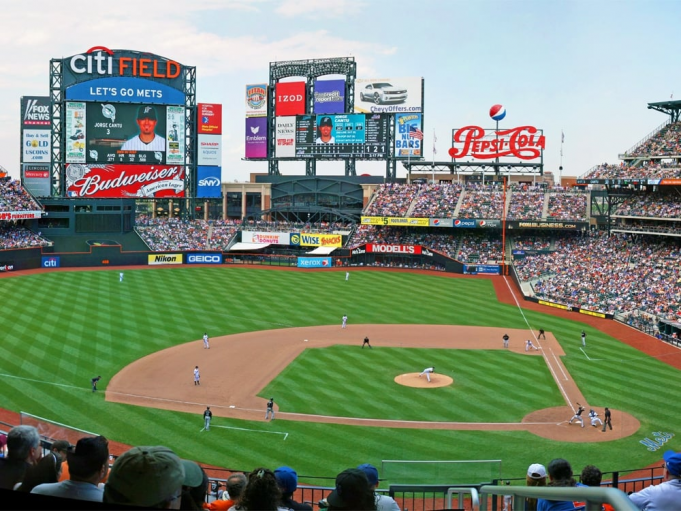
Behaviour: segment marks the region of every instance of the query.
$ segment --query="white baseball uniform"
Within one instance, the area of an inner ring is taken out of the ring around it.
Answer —
[[[198,366],[194,369],[193,374],[194,372],[194,379],[195,385],[200,385],[200,375]]]
[[[348,319],[347,315],[344,315],[342,318],[342,328],[346,328],[347,320]]]
[[[203,337],[204,348],[209,349],[209,339],[207,333],[205,333]]]
[[[138,135],[126,141],[121,148],[121,150],[148,151],[159,151],[166,152],[166,139],[156,134],[154,138],[149,144],[143,142]]]
[[[527,340],[526,343],[525,350],[526,352],[533,348],[536,350],[538,350],[538,348],[534,346],[531,340]]]
[[[430,367],[425,369],[419,374],[419,378],[420,377],[425,374],[427,378],[428,383],[429,382],[431,381],[430,376],[430,374],[434,372],[434,367]]]
[[[124,273],[122,272],[120,272],[119,275],[119,282],[122,282],[124,277]]]
[[[596,413],[593,409],[589,411],[589,416],[591,423],[592,427],[596,427],[599,425],[603,425],[602,421],[598,416],[597,411]]]
[[[348,281],[349,279],[349,272],[346,272],[346,276],[345,280]]]

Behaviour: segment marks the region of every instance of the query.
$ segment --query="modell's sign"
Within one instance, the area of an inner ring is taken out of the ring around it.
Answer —
[[[66,165],[66,188],[68,197],[82,197],[113,198],[136,197],[142,198],[151,197],[184,197],[184,184],[185,170],[183,166],[167,165],[107,165],[95,166],[75,164]]]
[[[143,78],[154,81],[162,81],[167,83],[177,81],[176,88],[182,84],[183,67],[180,63],[163,57],[148,53],[129,50],[112,50],[102,46],[95,46],[83,53],[63,59],[64,85],[68,87],[73,84],[97,78],[122,77]]]
[[[455,159],[470,158],[487,160],[503,157],[513,157],[523,160],[532,160],[540,157],[545,147],[545,138],[542,131],[532,126],[522,126],[510,129],[500,130],[486,130],[477,126],[467,126],[453,131],[452,147],[449,151],[450,156]]]
[[[376,253],[399,254],[410,254],[417,255],[421,254],[421,246],[410,245],[392,244],[366,244],[366,251],[369,253]]]

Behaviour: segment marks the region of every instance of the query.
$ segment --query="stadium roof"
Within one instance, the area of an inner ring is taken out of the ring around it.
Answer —
[[[670,116],[672,122],[677,122],[679,119],[679,115],[681,112],[681,100],[670,100],[668,101],[652,103],[648,103],[648,109],[652,109],[666,114]]]
[[[335,249],[336,251],[336,247],[318,247],[313,250],[307,253],[306,255],[326,255],[331,254]]]
[[[256,250],[264,248],[271,244],[265,243],[244,243],[240,242],[235,244],[229,249],[230,251],[249,250]]]

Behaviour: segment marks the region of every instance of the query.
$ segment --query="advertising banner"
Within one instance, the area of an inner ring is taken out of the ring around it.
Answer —
[[[68,87],[78,83],[91,81],[96,79],[117,77],[126,78],[144,79],[163,84],[183,92],[185,74],[183,65],[173,60],[146,52],[116,49],[112,50],[103,46],[95,46],[82,53],[61,59],[61,64],[63,76],[63,86]]]
[[[86,104],[83,102],[67,102],[65,112],[65,129],[66,127],[65,157],[67,163],[85,163],[86,159],[85,148],[86,144],[85,135],[86,113]]]
[[[501,220],[477,220],[476,222],[478,227],[483,228],[501,228],[502,226]]]
[[[317,156],[333,158],[350,157],[367,158],[384,158],[387,153],[387,139],[389,128],[389,122],[388,115],[380,114],[344,114],[342,115],[300,116],[296,117],[295,138],[295,154],[301,158]]]
[[[222,104],[214,104],[200,103],[197,105],[198,115],[198,119],[197,134],[211,134],[218,135],[222,134]]]
[[[506,225],[508,229],[546,229],[569,230],[574,230],[587,229],[589,224],[586,222],[548,222],[526,221],[507,221]]]
[[[0,220],[5,221],[18,220],[35,219],[39,219],[42,215],[41,211],[4,211],[0,210]]]
[[[477,226],[477,221],[474,219],[456,219],[453,223],[453,227],[456,228],[476,228]]]
[[[422,253],[422,247],[415,245],[389,244],[377,244],[371,243],[366,245],[366,251],[369,253],[398,254],[418,255]]]
[[[71,120],[71,126],[67,125],[66,139],[73,142],[85,141],[85,154],[87,163],[143,163],[150,164],[177,163],[182,164],[185,159],[185,146],[184,142],[185,124],[184,107],[143,104],[85,103],[85,118],[75,117],[82,112],[82,102],[67,102],[66,118]],[[80,144],[71,147],[74,159],[81,157],[75,151]]]
[[[301,233],[299,234],[292,234],[290,240],[290,244],[294,246],[303,246],[326,247],[342,247],[342,235],[323,234]]]
[[[281,245],[291,245],[291,233],[275,232],[264,232],[242,231],[241,235],[242,237],[241,241],[244,243],[272,244]]]
[[[531,160],[541,157],[545,146],[545,139],[543,131],[532,126],[522,126],[514,128],[501,130],[484,129],[478,126],[466,126],[462,128],[453,130],[452,145],[448,152],[453,159],[473,158],[474,159],[487,160],[499,158],[508,158],[526,160]]]
[[[258,84],[246,85],[245,97],[246,103],[246,117],[266,117],[267,115],[268,100],[267,91],[268,85],[263,83],[264,84]]]
[[[147,197],[185,197],[184,187],[185,171],[184,166],[152,165],[92,165],[70,164],[66,166],[66,188],[68,197],[108,198]]]
[[[550,302],[542,300],[538,300],[538,303],[542,305],[560,309],[565,310],[571,310],[571,308],[565,305],[556,303],[554,302]]]
[[[314,83],[314,97],[313,112],[316,114],[328,114],[345,113],[345,79],[335,80],[320,80],[316,79]]]
[[[147,79],[120,77],[112,77],[110,78],[101,78],[70,86],[66,90],[65,96],[67,100],[97,102],[135,103],[185,105],[185,95],[183,91]]]
[[[288,116],[306,113],[306,82],[281,82],[276,84],[275,93],[275,114],[277,117],[282,116]]]
[[[0,272],[5,272],[14,271],[14,263],[0,262]]]
[[[395,157],[402,158],[421,158],[423,155],[423,135],[422,114],[417,113],[413,114],[395,114],[395,144],[394,151]]]
[[[366,225],[377,225],[408,226],[430,226],[430,218],[416,218],[394,217],[377,217],[361,216],[361,224]]]
[[[221,166],[221,158],[222,154],[221,143],[222,135],[198,135],[197,161],[198,165],[215,166]]]
[[[199,253],[195,254],[194,253],[190,254],[187,254],[187,264],[222,264],[223,258],[222,253]]]
[[[295,157],[296,116],[286,116],[284,117],[277,117],[275,130],[276,136],[275,157],[280,158]]]
[[[23,134],[23,146],[22,159],[23,163],[50,163],[51,157],[51,131],[43,129],[24,129]]]
[[[438,218],[433,218],[429,219],[429,226],[434,227],[445,227],[449,228],[453,227],[453,222],[455,221],[451,218],[440,219]]]
[[[60,257],[58,256],[42,256],[41,261],[41,267],[46,268],[53,268],[60,267]]]
[[[423,79],[419,77],[408,77],[406,78],[364,79],[355,79],[355,88],[354,112],[367,113],[407,113],[422,112],[423,96]]]
[[[148,265],[179,265],[183,264],[183,254],[179,253],[180,254],[148,254]]]
[[[45,129],[50,129],[51,125],[50,116],[50,100],[49,96],[25,96],[21,98],[22,128]]]
[[[267,158],[267,117],[250,117],[245,119],[245,158]]]
[[[500,274],[500,265],[472,265],[464,264],[464,274]]]
[[[51,182],[49,165],[43,164],[23,164],[22,169],[23,177],[22,182],[24,187],[35,197],[49,197],[51,194]]]
[[[297,267],[304,268],[328,268],[332,267],[332,261],[330,257],[297,257]]]
[[[199,165],[197,168],[197,198],[217,198],[221,197],[221,166],[203,166]]]

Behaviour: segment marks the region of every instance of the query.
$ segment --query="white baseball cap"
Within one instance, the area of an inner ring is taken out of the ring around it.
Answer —
[[[547,473],[545,467],[540,464],[533,464],[528,467],[527,476],[533,479],[539,479],[547,477]]]

